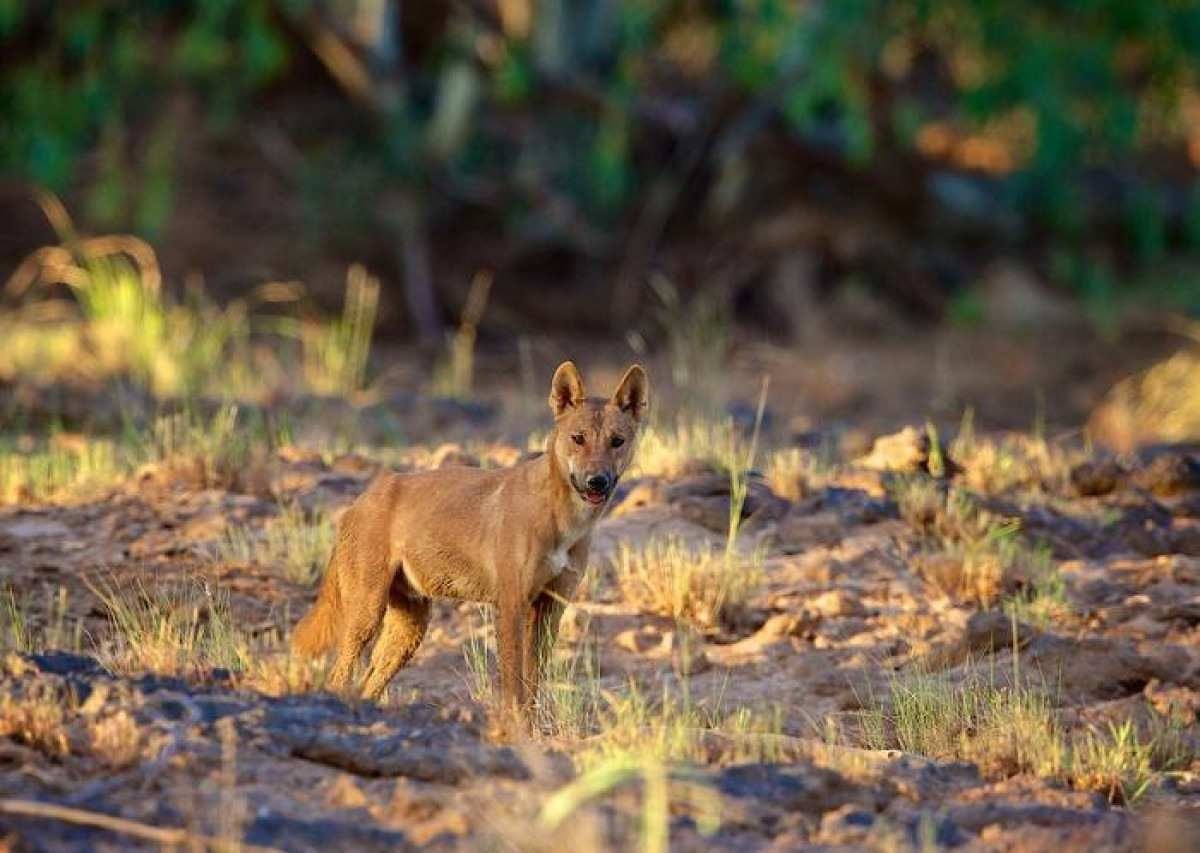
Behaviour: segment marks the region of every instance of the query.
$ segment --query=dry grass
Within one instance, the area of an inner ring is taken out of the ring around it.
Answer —
[[[1048,549],[1030,546],[1021,538],[1019,520],[1003,518],[983,508],[970,492],[928,477],[915,476],[898,478],[890,486],[902,519],[923,536],[924,549],[914,560],[916,568],[928,581],[949,596],[989,606],[1009,594],[1013,605],[1025,617],[1043,624],[1066,614],[1068,610],[1063,583]]]
[[[1131,450],[1139,443],[1162,442],[1182,442],[1200,439],[1200,346],[1193,345],[1145,371],[1118,384],[1093,414],[1088,426],[1091,433],[1098,439],[1123,451]],[[1182,329],[1195,340],[1200,342],[1200,324],[1190,324]]]
[[[640,821],[638,825],[637,848],[648,853],[665,853],[669,848],[671,815],[682,812],[691,816],[702,835],[709,835],[719,828],[722,803],[719,793],[695,780],[685,769],[667,764],[654,756],[620,755],[600,761],[546,798],[537,816],[537,827],[530,830],[535,837],[556,831],[569,819],[578,822],[580,810],[593,800],[612,794],[629,785],[640,784]]]
[[[94,653],[107,668],[117,673],[134,674],[147,671],[184,676],[202,674],[216,667],[227,670],[237,684],[275,696],[324,689],[328,661],[311,661],[292,658],[281,630],[252,636],[240,628],[231,613],[225,593],[201,579],[188,583],[147,587],[141,580],[119,584],[112,579],[88,582],[90,587],[108,613],[112,631],[95,643]]]
[[[688,761],[703,764],[777,760],[783,711],[777,707],[755,711],[744,707],[726,711],[721,693],[696,702],[686,672],[675,679],[672,687],[664,683],[661,695],[651,696],[632,681],[617,691],[603,690],[598,679],[598,649],[586,638],[566,648],[561,642],[543,676],[536,714],[536,727],[541,735],[572,751],[580,767],[588,769],[632,758],[668,762]],[[488,708],[494,708],[495,637],[489,609],[481,608],[481,623],[463,646],[468,689],[473,699]]]
[[[236,405],[221,406],[211,417],[204,418],[189,410],[156,419],[149,428],[141,432],[128,431],[118,438],[94,438],[73,434],[58,434],[43,442],[25,438],[0,443],[0,503],[79,499],[119,484],[140,468],[150,465],[176,479],[198,488],[227,488],[231,490],[264,493],[268,491],[273,448],[286,441],[286,432],[274,428],[263,416],[242,417]]]
[[[1061,780],[1076,789],[1103,792],[1113,803],[1130,803],[1138,799],[1163,778],[1163,773],[1185,765],[1192,759],[1178,723],[1153,714],[1150,731],[1140,731],[1132,719],[1071,733],[1064,729],[1055,706],[1053,691],[1045,686],[1034,686],[1022,677],[1015,664],[1011,681],[1000,684],[994,674],[974,674],[960,681],[916,669],[894,677],[885,702],[872,699],[860,717],[859,734],[864,746],[874,749],[896,748],[941,760],[971,761],[992,779],[1025,773]]]
[[[302,344],[302,371],[307,387],[318,394],[350,396],[364,387],[371,343],[377,313],[380,288],[379,281],[357,263],[348,269],[342,316],[333,320],[309,319],[282,326]]]
[[[42,502],[68,495],[77,496],[114,484],[127,475],[130,467],[122,449],[113,440],[91,439],[80,436],[61,436],[45,442],[21,441],[0,445],[0,504],[20,502]]]
[[[138,762],[142,756],[143,742],[142,732],[131,714],[122,709],[112,714],[90,722],[88,727],[90,743],[89,748],[90,753],[108,768],[119,769],[130,766]]]
[[[246,361],[245,335],[248,328],[244,304],[239,301],[222,310],[197,296],[188,304],[174,304],[162,294],[157,263],[150,248],[132,238],[115,236],[76,242],[73,255],[60,247],[35,253],[9,283],[10,293],[18,276],[32,276],[35,282],[66,283],[74,293],[76,303],[29,301],[20,311],[2,316],[0,323],[12,344],[0,361],[0,374],[10,379],[102,381],[124,375],[160,397],[179,396],[230,388],[239,372],[230,370],[226,358],[236,352]]]
[[[979,493],[993,495],[1009,493],[1020,490],[1055,492],[1065,488],[1072,468],[1088,456],[1082,448],[1069,448],[1050,443],[1039,435],[1011,434],[998,439],[978,439],[968,433],[965,437],[960,431],[960,437],[952,445],[950,452],[952,457],[964,467],[963,482],[967,487]]]
[[[123,673],[149,671],[171,674],[188,674],[214,667],[243,670],[249,657],[249,641],[236,627],[230,615],[227,601],[220,591],[199,580],[191,584],[146,586],[139,580],[121,584],[114,579],[90,581],[89,586],[107,612],[113,632],[97,649],[101,661],[111,670]]]
[[[680,398],[680,408],[689,411],[710,411],[724,392],[719,379],[727,374],[727,358],[733,343],[734,329],[732,312],[720,294],[698,291],[685,300],[671,281],[663,276],[656,276],[651,281],[651,286],[660,303],[655,316],[665,340],[672,383]]]
[[[253,653],[244,663],[244,668],[233,674],[238,685],[272,696],[281,696],[300,693],[317,692],[325,689],[330,661],[323,659],[310,660],[297,658],[291,655],[287,645],[280,636],[261,640],[251,645]]]
[[[574,740],[595,732],[600,698],[597,676],[598,670],[598,649],[586,634],[574,643],[558,642],[555,649],[547,655],[535,709],[535,727],[544,736],[563,741]],[[493,613],[490,607],[478,605],[479,625],[472,630],[462,648],[468,692],[473,700],[492,711],[497,710],[497,693],[493,678],[497,665],[496,644]]]
[[[335,525],[327,513],[318,509],[309,516],[296,502],[282,506],[279,515],[269,520],[260,530],[247,526],[233,526],[227,529],[225,535],[215,549],[215,556],[222,561],[259,564],[277,568],[281,575],[299,584],[313,585],[320,576],[333,546],[335,534]]]
[[[262,494],[268,493],[272,449],[287,440],[260,416],[241,420],[237,405],[221,406],[208,420],[188,411],[157,419],[147,439],[140,440],[143,458],[165,471],[172,477],[200,489],[216,488]]]
[[[496,692],[492,676],[497,659],[494,618],[492,609],[485,605],[476,605],[480,624],[470,632],[462,648],[466,674],[467,688],[473,700],[488,708],[495,707]]]
[[[798,448],[788,448],[770,454],[767,458],[764,475],[767,483],[775,494],[792,501],[798,501],[806,497],[817,476],[818,463],[810,453]]]
[[[190,409],[157,418],[148,428],[138,431],[131,428],[116,438],[92,437],[60,432],[41,442],[25,437],[0,441],[0,503],[77,499],[93,496],[97,491],[113,487],[147,466],[196,488],[224,488],[236,491],[268,493],[274,449],[288,441],[287,429],[278,427],[258,411],[244,417],[235,404],[220,406],[210,417],[203,417]]]
[[[290,283],[270,283],[256,290],[249,300],[237,300],[222,308],[209,301],[198,286],[189,287],[186,300],[174,300],[164,291],[155,252],[139,239],[121,234],[67,241],[74,229],[60,204],[52,220],[64,235],[64,245],[45,247],[30,255],[9,280],[6,290],[24,301],[19,309],[0,313],[0,337],[7,344],[0,352],[0,377],[10,381],[103,383],[125,378],[159,398],[188,398],[198,395],[260,401],[280,389],[306,390],[321,394],[355,394],[364,384],[379,295],[379,283],[357,264],[348,270],[344,310],[338,319],[275,314],[251,316],[259,303],[297,303],[303,288]],[[67,284],[74,300],[40,298],[39,285]],[[297,346],[302,369],[292,374],[281,366],[294,360]]]
[[[598,713],[599,733],[585,742],[576,757],[585,768],[624,756],[648,757],[665,762],[689,762],[701,764],[721,764],[780,760],[781,710],[777,707],[755,710],[744,707],[727,711],[721,693],[698,701],[692,694],[689,679],[683,676],[673,688],[664,682],[660,695],[652,696],[631,681],[621,693],[605,693]]]
[[[21,653],[26,653],[49,649],[79,651],[83,646],[84,635],[82,621],[70,618],[68,606],[68,589],[64,586],[55,587],[44,585],[40,597],[33,589],[25,588],[18,591],[9,586],[0,593],[0,648]]]
[[[1057,774],[1063,765],[1064,757],[1061,736],[1047,692],[1020,685],[998,685],[993,678],[972,677],[957,685],[935,675],[917,672],[897,679],[891,685],[889,723],[896,745],[901,749],[939,759],[972,761],[988,775],[1005,776],[1027,771],[1043,776]]]
[[[444,361],[435,368],[433,387],[436,394],[453,398],[465,398],[471,395],[474,383],[475,347],[477,331],[485,310],[493,279],[491,273],[479,272],[473,278],[461,313],[459,326],[449,341]]]
[[[674,618],[707,629],[718,627],[744,609],[761,584],[763,576],[761,558],[757,554],[747,558],[726,550],[698,548],[677,538],[654,540],[635,547],[627,542],[620,543],[614,566],[616,583],[623,600],[642,610]]]
[[[1104,793],[1111,802],[1133,802],[1142,796],[1154,782],[1156,778],[1154,755],[1155,747],[1153,740],[1142,740],[1132,722],[1127,720],[1119,724],[1110,723],[1105,730],[1091,727],[1073,739],[1070,755],[1069,777],[1073,787]]]
[[[731,468],[730,447],[735,441],[735,431],[731,423],[709,419],[680,417],[672,425],[652,424],[644,430],[638,441],[637,456],[629,476],[657,476],[674,480],[696,466],[709,467],[719,471],[727,471]]]
[[[70,740],[66,725],[62,697],[47,693],[43,695],[19,696],[5,695],[0,697],[0,738],[8,738],[28,746],[52,757],[61,757],[70,754]]]

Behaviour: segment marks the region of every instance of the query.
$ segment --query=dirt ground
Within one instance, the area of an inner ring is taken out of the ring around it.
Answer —
[[[599,696],[687,694],[709,711],[774,714],[772,730],[741,749],[743,734],[715,725],[694,735],[704,758],[675,765],[668,830],[675,849],[1200,850],[1200,458],[1194,446],[1161,446],[1123,455],[1084,446],[1079,430],[1111,384],[1161,354],[1162,342],[1151,334],[1108,350],[1094,342],[962,334],[901,336],[870,348],[741,346],[718,394],[738,424],[751,421],[762,374],[772,376],[762,444],[821,456],[790,485],[764,469],[752,474],[737,549],[761,560],[762,582],[735,616],[696,630],[625,600],[613,573],[619,549],[673,537],[697,547],[724,548],[730,511],[730,477],[702,462],[628,479],[595,535],[589,583],[567,615],[559,656],[586,654]],[[220,666],[164,674],[116,669],[88,649],[114,632],[94,585],[98,577],[126,596],[163,583],[221,592],[240,631],[263,640],[262,655],[282,656],[278,642],[313,598],[312,587],[283,577],[275,565],[223,559],[217,546],[232,526],[261,532],[286,504],[335,517],[382,467],[372,451],[328,446],[328,423],[345,417],[373,441],[371,419],[390,407],[409,441],[388,464],[511,464],[526,451],[521,436],[543,419],[541,386],[525,389],[508,363],[480,378],[483,389],[505,388],[488,406],[454,408],[412,392],[348,412],[305,409],[293,445],[276,451],[252,486],[215,487],[160,465],[89,495],[0,507],[0,577],[26,604],[27,629],[45,637],[56,619],[78,641],[7,654],[0,668],[0,698],[8,720],[0,738],[0,832],[14,849],[93,850],[208,842],[288,849],[628,849],[646,841],[641,814],[650,784],[624,784],[551,829],[542,808],[583,767],[580,756],[600,734],[571,737],[550,730],[515,744],[496,739],[464,651],[485,621],[476,605],[438,602],[426,641],[381,705],[348,703],[319,691],[270,690]],[[1144,743],[1169,722],[1174,740],[1146,791],[1103,789],[1072,774],[1035,773],[1027,756],[1014,765],[960,758],[955,743],[933,756],[863,738],[863,710],[895,715],[898,679],[935,676],[948,685],[1011,685],[1020,675],[1040,678],[1062,731],[1112,733],[1127,720]],[[989,514],[1019,524],[1019,542],[1045,548],[1061,586],[1049,619],[1003,605],[1033,597],[1034,578],[1002,576],[991,597],[968,595],[938,573],[950,552],[904,498],[906,487],[969,494]],[[1002,447],[1005,430],[1041,429],[1063,460],[999,483],[984,453],[932,460],[924,421],[954,425],[973,406],[978,442]],[[601,351],[580,360],[603,386],[621,369],[622,357]],[[570,348],[548,341],[537,350],[539,363]],[[919,429],[892,443],[871,443],[907,424]],[[20,812],[32,803],[78,810],[61,814]],[[96,815],[121,816],[129,825],[88,826]],[[50,726],[30,709],[48,704],[60,710]],[[131,750],[97,747],[108,730]],[[179,837],[147,835],[148,827],[181,829]]]

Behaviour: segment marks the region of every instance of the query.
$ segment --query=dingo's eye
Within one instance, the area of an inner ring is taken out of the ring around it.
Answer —
[[[622,436],[616,435],[611,438],[611,446],[614,448],[620,447],[624,444],[625,440]]]
[[[585,443],[585,439],[584,435],[580,433],[576,433],[571,436],[574,443],[581,446]]]

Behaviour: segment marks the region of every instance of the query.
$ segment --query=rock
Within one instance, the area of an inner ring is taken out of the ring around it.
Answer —
[[[876,814],[857,805],[848,804],[822,815],[819,831],[815,839],[821,844],[843,846],[864,846],[877,822]]]
[[[845,528],[840,517],[836,512],[829,510],[812,514],[790,512],[777,523],[774,534],[777,548],[785,553],[798,553],[814,547],[831,548],[840,543],[845,535]]]
[[[1024,266],[1010,261],[1001,261],[984,272],[980,285],[980,297],[987,322],[991,326],[1011,330],[1045,329],[1050,326],[1061,326],[1072,322],[1078,314],[1067,301],[1056,297],[1049,287]]]
[[[649,625],[645,625],[637,628],[630,628],[620,632],[613,639],[613,643],[616,647],[637,655],[645,655],[662,647],[664,640],[663,634],[656,627]]]
[[[714,781],[719,792],[733,804],[752,803],[760,809],[770,809],[819,815],[850,804],[874,808],[878,798],[885,796],[884,788],[866,789],[853,783],[834,771],[804,763],[785,765],[759,764],[744,764],[727,768],[719,773]]]
[[[1191,556],[1200,556],[1200,523],[1192,522],[1182,524],[1178,523],[1174,525],[1170,535],[1170,546],[1173,553]]]
[[[959,826],[973,832],[978,832],[989,826],[1008,827],[1030,825],[1043,827],[1060,826],[1069,827],[1107,822],[1111,819],[1112,813],[1102,809],[1101,804],[1092,798],[1091,808],[1071,808],[1053,804],[1044,804],[1036,802],[1016,803],[1000,801],[991,801],[952,806],[947,809],[947,816]]]
[[[807,608],[826,618],[833,618],[865,616],[867,611],[857,593],[844,588],[838,588],[824,592],[807,603]]]
[[[1166,449],[1148,454],[1149,458],[1134,473],[1134,482],[1140,487],[1159,497],[1174,497],[1186,492],[1200,490],[1200,458],[1196,453]]]
[[[875,441],[869,454],[857,460],[856,465],[872,470],[899,473],[915,473],[922,472],[937,476],[952,476],[963,469],[950,458],[945,448],[939,445],[937,457],[941,459],[941,470],[936,470],[938,465],[931,466],[935,459],[928,430],[908,426],[897,433],[879,437]]]
[[[460,445],[452,443],[446,443],[435,449],[430,458],[430,468],[439,469],[445,467],[480,467],[480,459],[475,455],[464,450]]]
[[[403,831],[372,826],[362,820],[354,821],[323,819],[306,819],[274,813],[268,809],[257,813],[245,829],[244,841],[248,844],[284,850],[334,850],[338,849],[407,851],[419,849]]]
[[[1151,808],[1145,814],[1133,849],[1163,853],[1193,853],[1200,848],[1200,823],[1194,809],[1162,807]]]
[[[778,613],[770,616],[751,639],[756,639],[762,642],[772,641],[800,634],[806,626],[806,621],[800,617],[789,613]]]
[[[726,415],[733,422],[734,426],[748,435],[752,434],[756,427],[768,433],[772,430],[776,417],[769,407],[763,410],[760,425],[758,414],[759,410],[757,402],[739,401],[733,401],[726,406]]]
[[[661,505],[666,503],[666,484],[658,478],[644,477],[631,484],[627,493],[615,502],[610,512],[610,517],[619,517],[647,507]]]
[[[346,734],[338,730],[321,729],[307,737],[299,736],[281,738],[291,755],[367,777],[401,777],[442,784],[455,785],[469,778],[486,775],[518,779],[529,779],[529,771],[515,753],[506,747],[489,747],[477,742],[456,744],[418,731],[415,735],[403,732],[388,736]]]
[[[342,453],[335,458],[330,466],[331,470],[338,473],[355,475],[368,474],[378,471],[380,467],[379,463],[357,453]]]
[[[1019,647],[1028,642],[1033,631],[1029,626],[1019,622],[1015,623],[1008,614],[998,610],[974,612],[968,619],[963,639],[963,649],[967,654],[978,653],[988,654],[1013,647],[1014,633]]]
[[[49,674],[63,676],[96,677],[107,675],[106,671],[95,658],[89,656],[59,651],[51,651],[46,653],[29,655],[26,659],[40,671]]]
[[[577,642],[587,636],[590,629],[592,618],[588,611],[576,605],[570,605],[565,608],[559,625],[559,637],[564,641],[570,643]]]
[[[705,640],[700,633],[681,624],[676,630],[663,634],[662,649],[669,654],[674,672],[682,678],[701,673],[711,668],[711,663],[705,652]]]
[[[521,461],[525,453],[523,449],[510,445],[497,445],[488,448],[484,455],[484,459],[493,467],[512,467]]]
[[[1022,668],[1027,672],[1041,672],[1051,679],[1062,695],[1064,704],[1116,699],[1140,692],[1153,679],[1173,683],[1190,676],[1187,655],[1182,650],[1165,648],[1153,657],[1141,652],[1130,641],[1097,637],[1067,638],[1049,634],[1044,634],[1033,639],[1022,654]]]
[[[732,500],[729,477],[722,475],[703,475],[689,478],[666,487],[666,501],[689,521],[717,532],[726,532],[729,528]],[[765,524],[783,517],[790,505],[788,501],[777,496],[760,477],[751,475],[747,479],[747,490],[740,514],[744,529],[759,528]]]
[[[683,462],[678,468],[676,475],[679,478],[724,476],[716,467],[712,462],[702,459],[690,459]]]
[[[55,537],[69,537],[71,533],[70,529],[60,521],[35,515],[27,515],[23,517],[19,516],[14,520],[7,522],[3,529],[4,534],[12,540],[22,540]]]
[[[1081,496],[1090,497],[1106,495],[1114,491],[1124,475],[1123,469],[1113,460],[1103,460],[1101,461],[1086,461],[1074,467],[1070,472],[1070,481],[1076,493]]]

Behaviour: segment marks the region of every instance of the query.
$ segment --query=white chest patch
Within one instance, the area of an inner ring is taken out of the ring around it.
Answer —
[[[559,546],[549,554],[547,558],[552,576],[557,577],[569,567],[569,550],[591,530],[591,524],[582,525],[576,530],[572,530],[565,535]]]
[[[566,547],[561,547],[552,551],[548,558],[550,565],[552,576],[556,577],[566,570],[569,561]]]

